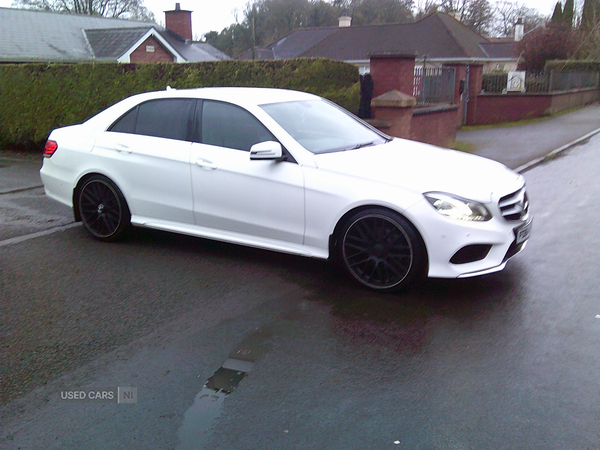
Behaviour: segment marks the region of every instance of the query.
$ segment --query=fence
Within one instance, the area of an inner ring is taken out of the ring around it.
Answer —
[[[418,106],[441,104],[450,104],[454,103],[455,74],[455,68],[423,68],[419,67],[414,69],[414,79],[413,96],[416,100]]]
[[[565,91],[575,89],[599,87],[599,72],[573,72],[575,71],[564,72],[553,70],[551,71],[527,71],[525,81],[525,91],[529,93],[545,93],[559,91]],[[506,93],[508,74],[505,73],[501,74],[483,74],[482,91],[486,93]]]

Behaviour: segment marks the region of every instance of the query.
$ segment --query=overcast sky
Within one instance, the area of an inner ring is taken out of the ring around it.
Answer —
[[[179,0],[182,9],[193,11],[192,17],[193,25],[193,33],[195,38],[199,38],[205,33],[209,31],[220,31],[235,22],[243,20],[243,12],[249,0]],[[164,11],[174,9],[175,5],[175,0],[144,0],[144,5],[153,12],[158,22],[164,25]],[[553,11],[556,0],[519,0],[518,3],[522,3],[529,7],[537,9],[542,15],[550,15]],[[0,7],[11,7],[13,0],[0,0]]]

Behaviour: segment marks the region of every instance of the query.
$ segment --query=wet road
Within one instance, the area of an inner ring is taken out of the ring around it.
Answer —
[[[18,238],[3,223],[0,244],[0,287],[2,291],[2,448],[287,449],[600,449],[600,404],[598,392],[600,316],[600,232],[598,228],[600,185],[600,135],[555,159],[526,172],[535,230],[527,248],[500,273],[467,280],[431,280],[400,295],[379,295],[346,284],[322,262],[143,230],[124,244],[98,244],[77,227],[27,239]],[[60,400],[60,392],[109,389],[115,387],[136,387],[137,403],[68,403]]]
[[[600,102],[563,114],[530,123],[515,123],[505,126],[496,126],[489,128],[462,129],[457,132],[456,140],[464,146],[469,146],[472,152],[485,157],[499,161],[511,168],[517,169],[545,155],[551,150],[557,149],[570,143],[584,136],[598,132],[600,125]]]

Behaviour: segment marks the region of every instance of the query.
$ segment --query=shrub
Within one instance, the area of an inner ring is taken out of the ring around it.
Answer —
[[[144,92],[162,90],[169,86],[180,89],[214,86],[241,86],[268,87],[292,89],[313,93],[327,98],[353,112],[357,112],[359,101],[359,77],[357,68],[349,64],[325,59],[297,59],[282,61],[227,61],[185,64],[166,63],[148,64],[120,64],[104,63],[64,64],[14,64],[0,65],[0,145],[39,149],[52,129],[82,122],[109,106],[129,96]]]

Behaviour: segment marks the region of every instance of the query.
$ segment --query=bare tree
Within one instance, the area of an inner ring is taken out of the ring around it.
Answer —
[[[21,8],[60,12],[64,13],[90,15],[101,16],[115,18],[121,18],[150,21],[154,20],[154,14],[143,6],[143,0],[15,0],[14,5]]]
[[[493,8],[488,0],[441,0],[439,10],[445,12],[454,14],[457,19],[477,33],[485,36],[489,34],[492,27],[494,16]]]
[[[536,9],[529,8],[522,4],[505,0],[497,2],[494,8],[494,23],[492,29],[492,35],[500,37],[507,37],[514,36],[514,28],[518,19],[522,20],[524,27],[524,32],[527,33],[545,23],[546,18],[539,13]]]
[[[419,20],[430,14],[438,11],[440,7],[438,0],[418,0],[414,3],[415,11],[415,20]]]

